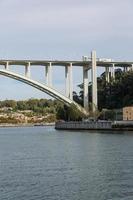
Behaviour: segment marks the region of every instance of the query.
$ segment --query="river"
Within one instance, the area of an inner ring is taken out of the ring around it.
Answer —
[[[103,133],[84,131],[58,131],[53,128],[55,127],[33,127],[27,128],[0,128],[0,200],[133,200],[133,132],[127,133],[120,133],[115,132],[111,133]]]

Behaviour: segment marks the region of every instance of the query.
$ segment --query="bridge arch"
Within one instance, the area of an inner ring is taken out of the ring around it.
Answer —
[[[40,83],[39,82],[26,77],[15,73],[7,70],[4,70],[0,69],[0,75],[2,75],[10,78],[13,79],[20,81],[29,85],[43,92],[44,92],[60,101],[68,105],[69,107],[72,103],[75,104],[78,109],[84,113],[86,113],[86,111],[82,107],[72,100],[58,92],[58,91],[44,84]]]

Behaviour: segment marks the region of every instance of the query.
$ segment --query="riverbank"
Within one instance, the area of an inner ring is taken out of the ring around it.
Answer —
[[[0,128],[2,128],[6,127],[4,128],[9,127],[31,127],[44,126],[55,126],[55,123],[51,123],[37,124],[28,124],[30,123],[24,124],[25,123],[19,124],[10,124],[6,123],[8,124],[0,124]]]

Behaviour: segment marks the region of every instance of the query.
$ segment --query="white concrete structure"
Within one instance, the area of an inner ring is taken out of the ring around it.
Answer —
[[[133,72],[133,64],[131,64],[131,69]]]
[[[45,70],[46,84],[50,87],[52,87],[52,64],[50,61],[48,65],[47,64]]]
[[[52,88],[46,85],[39,83],[38,82],[26,77],[26,76],[19,75],[13,72],[12,72],[5,70],[0,69],[0,75],[5,75],[3,76],[9,77],[16,80],[23,82],[33,87],[38,89],[38,90],[42,91],[55,98],[59,100],[68,105],[75,104],[77,108],[85,114],[87,114],[85,110],[75,102],[73,101],[69,98],[59,93],[59,92]]]
[[[70,96],[69,85],[69,75],[70,77],[69,72],[69,66],[65,66],[65,93],[68,98]]]
[[[72,63],[68,64],[70,65],[65,66],[65,80],[66,84],[65,88],[66,86],[65,90],[66,96],[72,100],[73,100],[73,85],[72,70]]]
[[[90,110],[89,109],[89,102],[88,98],[89,100],[88,89],[88,66],[84,66],[86,67],[83,67],[83,89],[84,93],[83,100],[83,104],[86,111]]]
[[[115,81],[115,64],[113,62],[112,67],[112,77]]]
[[[8,70],[9,68],[9,64],[8,60],[5,64],[5,69]]]
[[[30,78],[30,62],[28,62],[25,66],[25,76],[28,78]]]
[[[110,80],[111,77],[111,80],[115,80],[115,64],[113,64],[115,63],[111,64],[110,68],[109,66],[110,72],[110,76],[108,73],[107,77],[108,75],[107,79],[107,82],[111,81]]]
[[[73,83],[72,70],[72,64],[71,62],[68,68],[69,78],[69,97],[72,101],[73,99]]]
[[[88,73],[90,69],[91,71],[92,89],[92,98],[91,103],[92,101],[93,112],[95,112],[97,108],[98,103],[97,90],[97,67],[104,67],[105,69],[105,73],[106,81],[108,82],[112,81],[112,77],[114,81],[115,79],[115,68],[118,67],[122,67],[125,71],[129,70],[133,70],[133,62],[121,61],[115,61],[111,59],[106,59],[96,58],[96,51],[92,51],[91,55],[91,59],[89,56],[83,56],[82,61],[70,61],[48,60],[0,60],[0,66],[4,66],[6,70],[0,70],[0,74],[6,76],[19,80],[36,88],[60,100],[69,105],[73,102],[81,111],[81,106],[80,106],[76,103],[73,100],[73,76],[72,71],[73,67],[82,67],[83,71],[83,89],[84,93],[83,100],[83,104],[84,108],[83,111],[88,111],[89,105],[88,94],[89,96],[88,85],[89,82],[88,77]],[[52,84],[52,67],[55,66],[60,66],[65,67],[65,95],[60,94],[59,92],[55,90]],[[30,73],[31,69],[33,65],[36,66],[40,66],[44,67],[45,65],[45,74],[46,84],[42,84],[33,80],[32,79]],[[24,66],[25,68],[25,75],[21,76],[12,72],[9,70],[11,65]]]
[[[110,67],[105,67],[105,72],[106,82],[109,82],[110,81],[109,68]]]
[[[92,63],[92,111],[95,112],[96,111],[98,106],[97,103],[97,73],[96,58],[96,51],[92,51],[91,55]]]

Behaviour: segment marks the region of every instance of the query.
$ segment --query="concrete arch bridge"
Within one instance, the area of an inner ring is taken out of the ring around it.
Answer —
[[[75,104],[77,108],[81,111],[86,114],[88,113],[88,107],[89,103],[88,96],[88,82],[89,84],[88,75],[88,71],[91,70],[92,92],[92,97],[93,113],[97,108],[97,75],[97,67],[104,67],[105,69],[106,77],[106,81],[109,82],[112,77],[115,79],[115,67],[123,67],[124,70],[133,70],[133,62],[115,62],[109,59],[97,59],[96,56],[96,52],[92,50],[91,54],[91,58],[87,58],[84,56],[82,61],[68,61],[46,60],[41,61],[35,60],[0,60],[0,66],[4,66],[6,68],[4,69],[0,69],[0,74],[7,77],[20,81],[40,90],[57,99],[68,105]],[[83,103],[84,107],[82,107],[75,102],[73,100],[73,86],[72,88],[73,83],[72,70],[73,66],[83,67],[83,92],[84,90]],[[65,95],[61,94],[59,91],[55,90],[53,86],[52,85],[52,66],[60,66],[65,67]],[[45,67],[45,74],[46,84],[39,83],[39,82],[32,79],[30,74],[30,70],[33,65],[36,66],[41,66]],[[25,73],[23,76],[18,74],[11,71],[10,68],[11,65],[21,65],[25,67]],[[110,76],[111,73],[111,78]]]

